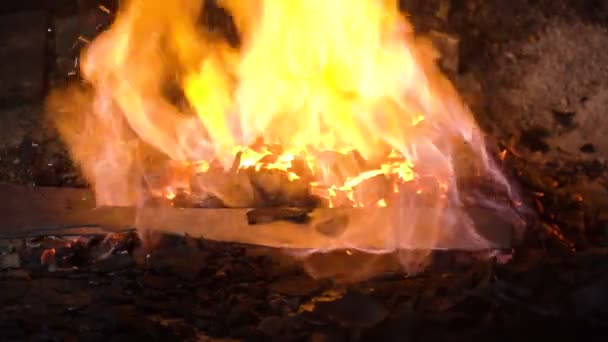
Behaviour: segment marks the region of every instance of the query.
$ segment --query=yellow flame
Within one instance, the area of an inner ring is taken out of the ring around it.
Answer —
[[[413,126],[417,126],[419,124],[423,121],[424,121],[424,116],[422,115],[418,115],[413,118],[412,119],[412,124]]]
[[[207,161],[200,161],[195,163],[194,164],[194,172],[197,173],[204,173],[209,171],[210,169],[210,163]]]
[[[167,199],[171,200],[175,198],[176,198],[177,194],[173,188],[173,187],[168,186],[166,187],[165,188],[165,195],[164,195]]]
[[[432,159],[437,177],[451,176],[451,166],[443,151],[439,151],[434,141],[443,135],[463,135],[466,141],[475,126],[467,110],[451,110],[459,101],[448,82],[433,65],[434,52],[425,43],[414,38],[412,28],[399,12],[396,0],[351,0],[346,7],[340,0],[277,1],[265,0],[246,2],[231,0],[220,1],[232,14],[242,39],[239,49],[198,26],[201,1],[177,0],[169,3],[157,0],[132,0],[126,2],[115,23],[89,46],[82,59],[83,75],[96,87],[94,110],[101,120],[118,122],[120,115],[140,139],[156,148],[174,160],[198,163],[194,168],[197,172],[208,172],[210,160],[214,159],[226,168],[230,167],[236,154],[240,154],[239,169],[273,169],[285,171],[291,181],[304,177],[294,166],[294,160],[305,160],[307,170],[322,187],[334,186],[351,197],[353,188],[367,179],[382,174],[407,183],[415,179],[414,165],[424,158]],[[369,165],[362,168],[354,161],[344,164],[319,156],[321,151],[333,151],[344,156],[357,152]],[[166,97],[167,87],[180,88],[187,101],[186,107]],[[137,158],[124,156],[123,169],[136,167]],[[280,145],[283,152],[271,152],[269,145]],[[117,140],[126,138],[122,130],[114,133]],[[265,145],[250,146],[261,138]],[[419,125],[423,121],[430,121],[431,125]],[[72,146],[73,150],[86,147]]]

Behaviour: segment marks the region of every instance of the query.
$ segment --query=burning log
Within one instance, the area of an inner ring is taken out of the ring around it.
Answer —
[[[322,178],[326,184],[344,184],[348,177],[351,177],[357,175],[366,170],[367,166],[365,161],[357,151],[351,151],[347,153],[342,153],[331,151],[322,151],[318,156],[319,164],[331,172],[322,173]]]
[[[381,174],[365,180],[356,186],[354,190],[354,201],[364,207],[372,206],[388,197],[392,190],[390,181],[385,175]]]
[[[346,191],[345,191],[338,189],[336,191],[335,189],[335,194],[329,199],[329,203],[330,203],[329,207],[338,208],[348,208],[353,207],[355,206],[355,202],[350,198]]]
[[[221,200],[225,206],[232,207],[246,208],[255,206],[257,195],[248,175],[244,172],[239,171],[235,172],[226,172],[220,169],[210,169],[209,172],[202,173],[194,175],[195,193],[207,194]]]
[[[310,202],[310,186],[306,181],[298,179],[290,180],[290,174],[278,169],[272,169],[270,170],[260,170],[258,173],[253,170],[249,170],[248,174],[253,185],[259,192],[261,199],[255,206],[257,207],[283,205],[284,206],[303,206]]]

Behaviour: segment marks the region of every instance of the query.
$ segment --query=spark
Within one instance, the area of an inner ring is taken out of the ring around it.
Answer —
[[[111,11],[108,8],[101,4],[98,7],[99,9],[109,15],[110,13],[111,15]]]

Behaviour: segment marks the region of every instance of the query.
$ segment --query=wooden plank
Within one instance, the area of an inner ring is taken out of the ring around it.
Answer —
[[[430,222],[437,213],[431,208],[416,208],[402,212],[393,208],[347,208],[317,209],[310,213],[310,221],[303,223],[280,221],[252,225],[248,223],[247,212],[251,209],[185,209],[163,208],[144,208],[137,213],[137,225],[139,229],[158,230],[183,234],[219,241],[231,241],[248,244],[285,248],[330,250],[335,249],[357,249],[370,251],[408,249],[443,249],[480,250],[496,248],[510,248],[513,235],[513,225],[488,209],[479,208],[467,210],[476,223],[475,231],[459,224],[465,220],[456,219],[453,224],[448,224],[448,217],[436,223]]]
[[[491,248],[510,248],[512,238],[512,225],[495,212],[487,209],[473,208],[468,210],[476,225],[476,230],[467,229],[462,218],[446,217],[432,224],[431,220],[438,217],[432,208],[399,209],[395,208],[363,208],[317,209],[309,213],[310,219],[305,222],[273,221],[250,224],[247,214],[251,209],[187,209],[148,207],[137,210],[133,208],[105,207],[96,208],[91,192],[85,189],[49,188],[33,188],[0,184],[0,195],[5,200],[0,207],[0,238],[30,235],[38,235],[63,229],[73,229],[87,227],[99,227],[107,231],[116,232],[136,228],[140,230],[154,230],[206,238],[211,240],[235,242],[281,248],[330,250],[340,248],[350,248],[370,251],[404,249],[446,249],[477,250]]]
[[[89,227],[96,227],[115,232],[133,228],[135,220],[135,208],[101,207],[96,209],[93,194],[87,189],[40,187],[30,187],[7,184],[0,184],[0,196],[2,200],[0,206],[0,237],[4,238],[56,234],[63,231]]]

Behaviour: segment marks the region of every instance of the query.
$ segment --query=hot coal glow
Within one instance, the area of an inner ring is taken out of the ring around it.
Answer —
[[[222,36],[201,24],[202,3],[190,0],[162,1],[127,0],[110,29],[91,42],[81,57],[81,70],[86,86],[56,92],[50,99],[49,108],[54,112],[58,128],[95,191],[98,205],[142,205],[142,198],[168,201],[173,205],[184,196],[191,205],[239,208],[277,206],[316,207],[391,207],[391,229],[366,228],[369,233],[351,234],[348,238],[334,237],[325,246],[313,245],[316,249],[367,248],[369,240],[376,240],[376,249],[385,252],[403,248],[434,249],[447,231],[457,231],[463,244],[482,248],[491,244],[477,233],[465,207],[479,204],[506,214],[513,199],[509,185],[488,156],[482,135],[473,117],[446,77],[435,66],[437,55],[428,41],[417,37],[394,1],[350,0],[266,1],[223,0],[219,4],[231,12],[241,40],[237,48]],[[461,184],[477,184],[484,180],[499,196],[471,190]]]

